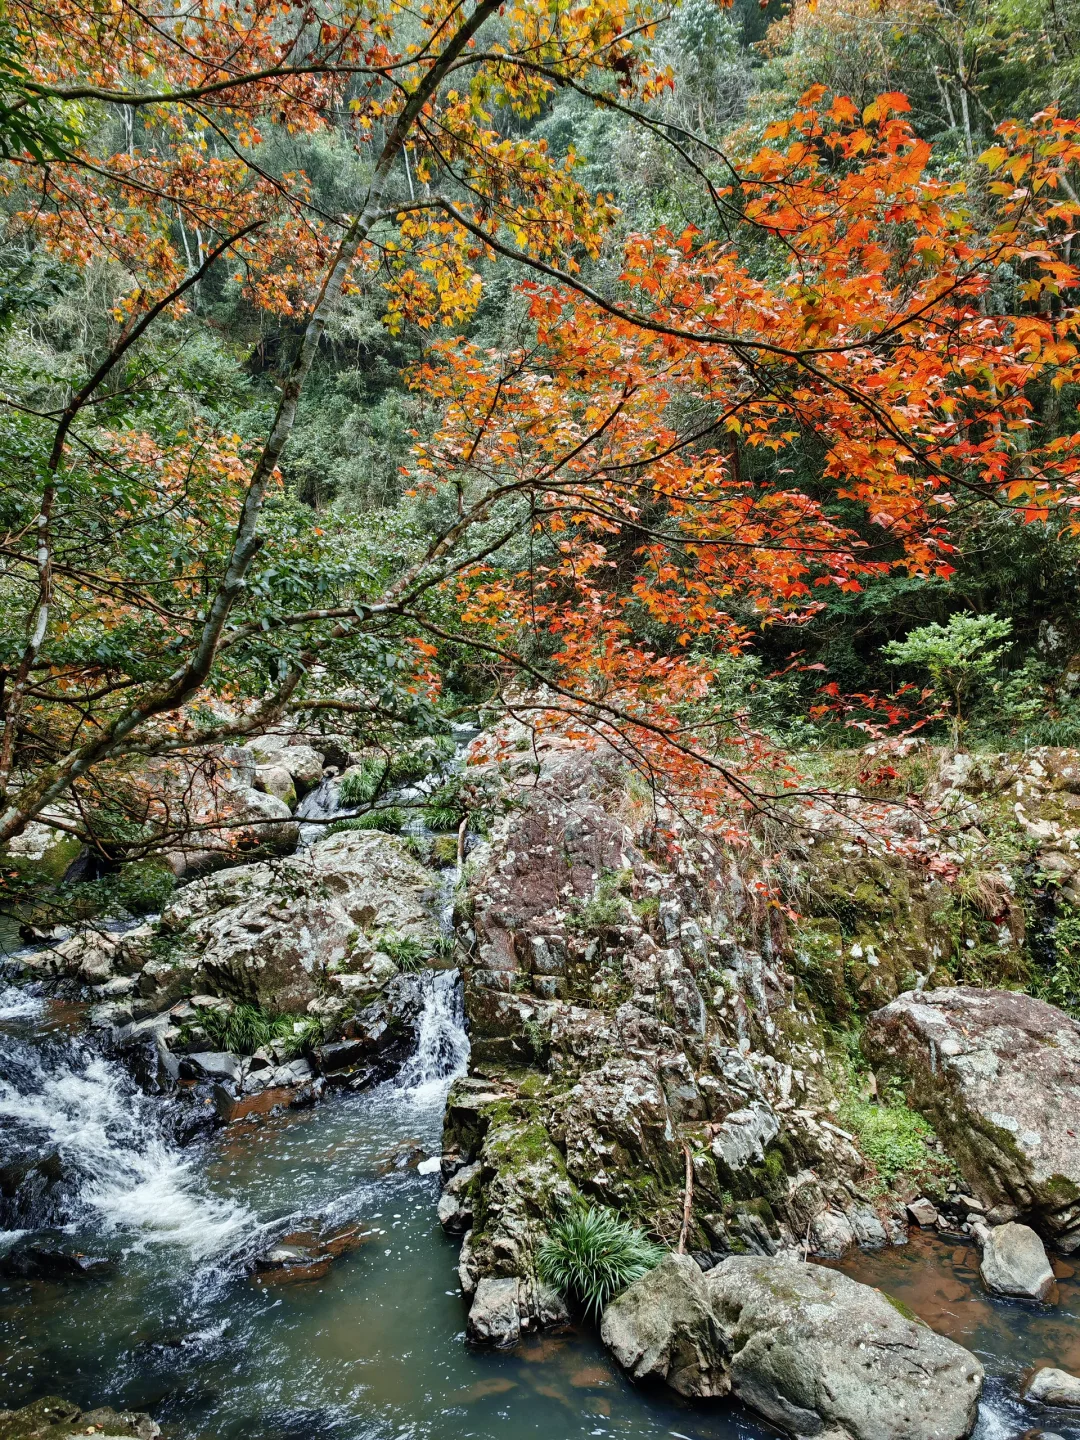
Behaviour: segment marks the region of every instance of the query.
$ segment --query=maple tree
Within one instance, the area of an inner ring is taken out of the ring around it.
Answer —
[[[388,667],[402,682],[384,708],[437,691],[436,661],[455,651],[486,658],[501,679],[548,688],[525,705],[607,739],[711,815],[756,796],[753,769],[790,772],[717,694],[715,654],[746,645],[747,621],[792,624],[874,575],[947,576],[950,516],[983,507],[1074,526],[1080,439],[1063,424],[1049,434],[1033,427],[1032,391],[1079,379],[1069,242],[1078,209],[1068,177],[1080,157],[1080,127],[1051,113],[1006,128],[984,159],[997,211],[990,227],[976,223],[959,184],[936,178],[895,94],[864,109],[816,89],[739,164],[705,140],[654,120],[648,103],[668,81],[647,59],[653,13],[623,4],[428,6],[417,39],[397,50],[398,14],[360,6],[323,17],[287,5],[193,10],[169,26],[155,12],[9,9],[27,42],[21,85],[43,105],[121,107],[142,117],[138,144],[106,157],[78,145],[47,166],[26,150],[12,164],[34,199],[21,216],[69,264],[110,256],[130,278],[115,303],[117,333],[96,370],[56,407],[15,407],[7,425],[39,484],[5,519],[4,557],[34,579],[25,635],[5,674],[2,841],[81,782],[104,785],[149,754],[185,753],[268,726],[287,709],[380,711],[369,676]],[[429,536],[383,535],[373,552],[346,523],[327,528],[282,493],[278,469],[305,377],[337,304],[365,273],[385,281],[391,325],[466,321],[480,300],[480,264],[500,260],[526,267],[527,333],[519,347],[490,353],[462,340],[434,344],[414,383],[444,412],[435,436],[415,446],[416,496],[436,518]],[[121,372],[129,380],[143,338],[228,254],[253,305],[304,319],[264,443],[192,428],[109,428],[95,407]],[[528,117],[567,84],[663,133],[705,189],[716,231],[630,235],[614,278],[595,279],[614,210],[539,142],[497,128],[491,115]],[[342,126],[372,154],[366,191],[345,219],[314,213],[306,180],[260,166],[259,125]],[[809,439],[822,456],[815,489],[787,483],[785,456]],[[743,458],[774,457],[744,474]]]
[[[20,221],[68,265],[112,261],[127,279],[113,306],[119,333],[91,375],[55,407],[12,407],[53,427],[30,499],[10,502],[4,553],[18,570],[35,575],[24,643],[5,671],[0,787],[8,793],[28,703],[51,710],[52,730],[67,704],[75,717],[44,745],[54,753],[8,800],[0,819],[2,841],[99,763],[114,758],[158,716],[178,713],[199,694],[224,646],[236,645],[249,631],[226,629],[263,543],[259,522],[294,422],[298,396],[330,317],[364,267],[389,267],[393,314],[462,318],[477,304],[476,241],[465,227],[431,211],[434,178],[458,197],[481,236],[507,229],[535,257],[595,253],[611,210],[576,181],[573,162],[555,163],[540,143],[505,135],[492,125],[490,108],[510,117],[533,114],[556,83],[609,73],[640,97],[665,81],[647,65],[650,10],[618,0],[566,6],[434,3],[415,12],[351,3],[317,11],[287,3],[101,8],[63,1],[46,6],[12,3],[4,13],[7,180],[26,189]],[[177,310],[212,265],[227,254],[253,304],[305,319],[266,441],[245,457],[245,478],[237,485],[228,438],[177,435],[171,448],[140,434],[80,434],[78,429],[154,321]],[[88,571],[69,545],[63,572],[55,562],[62,503],[70,495],[120,504],[121,531],[145,537],[156,522],[208,525],[194,576],[180,555],[171,596],[143,563],[132,576]],[[372,153],[367,186],[350,216],[317,213],[303,175],[268,172],[260,162],[260,125],[290,131],[342,130]],[[117,678],[91,663],[57,664],[46,654],[58,586],[66,581],[82,624],[108,633],[138,614],[171,623],[175,664]],[[101,155],[94,147],[93,107],[118,108],[128,124],[126,148]],[[283,666],[273,694],[236,731],[260,724],[287,702],[306,669],[295,654]],[[26,117],[49,114],[58,106],[73,143],[51,151],[26,141]],[[386,209],[389,183],[410,154],[424,202]],[[193,505],[192,469],[215,475],[220,494],[208,517]],[[184,720],[184,739],[221,738],[222,723],[201,728]],[[478,50],[477,36],[498,17],[488,50]],[[215,532],[223,514],[233,535],[226,547]]]
[[[480,564],[459,579],[464,618],[510,659],[530,635],[548,659],[542,674],[562,698],[532,706],[562,724],[569,713],[683,788],[707,814],[748,793],[749,782],[724,745],[747,752],[742,768],[769,765],[790,785],[782,759],[708,700],[716,650],[741,647],[749,637],[731,611],[750,607],[762,621],[791,623],[823,606],[826,594],[896,570],[922,578],[950,576],[950,517],[982,508],[1078,530],[1080,432],[1037,427],[1032,411],[1039,386],[1058,392],[1080,379],[1076,269],[1067,258],[1079,208],[1067,176],[1080,158],[1080,126],[1048,112],[1028,127],[1009,124],[983,159],[999,209],[988,235],[979,234],[960,186],[928,172],[930,149],[906,124],[904,97],[884,96],[861,113],[842,96],[829,102],[819,87],[740,171],[736,185],[716,191],[731,237],[710,241],[692,231],[630,237],[623,256],[622,295],[612,300],[569,277],[560,285],[527,284],[536,336],[532,348],[488,356],[465,344],[444,345],[421,379],[448,402],[445,427],[419,454],[430,487],[456,490],[463,517],[505,515],[533,534],[529,563],[515,573]],[[810,436],[821,446],[821,485],[816,496],[786,484],[784,458]],[[740,473],[739,449],[771,452],[776,461],[753,478]],[[771,272],[745,253],[762,233],[778,247]],[[1014,303],[999,309],[1004,276]],[[669,643],[642,644],[650,629]]]

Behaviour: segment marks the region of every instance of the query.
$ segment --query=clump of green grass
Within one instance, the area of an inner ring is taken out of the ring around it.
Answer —
[[[609,1209],[581,1205],[553,1223],[537,1255],[541,1278],[564,1296],[576,1300],[593,1319],[598,1319],[608,1301],[657,1265],[666,1252],[643,1232]]]
[[[373,810],[361,815],[335,821],[326,827],[326,834],[332,834],[350,831],[378,831],[388,833],[400,833],[405,823],[404,813],[395,806],[380,810]]]
[[[251,1055],[257,1050],[276,1041],[283,1041],[287,1058],[293,1058],[322,1041],[322,1024],[316,1017],[297,1017],[283,1014],[271,1015],[253,1004],[241,1003],[230,1009],[205,1009],[200,1016],[200,1024],[213,1044],[223,1050],[242,1055]]]
[[[377,949],[390,957],[402,972],[416,972],[426,967],[430,961],[431,949],[422,942],[408,936],[400,936],[390,932],[384,932],[373,940]]]
[[[338,791],[340,802],[347,806],[356,806],[370,803],[385,785],[388,768],[387,762],[380,760],[364,760],[358,767],[345,773],[339,781]]]

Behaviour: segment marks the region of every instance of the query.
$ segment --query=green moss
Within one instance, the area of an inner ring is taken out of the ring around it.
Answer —
[[[919,1324],[924,1324],[915,1313],[903,1302],[886,1291],[880,1290],[878,1292],[905,1320]]]
[[[883,1186],[891,1189],[901,1177],[908,1177],[919,1188],[937,1188],[954,1174],[951,1164],[929,1147],[936,1134],[928,1121],[908,1104],[899,1086],[894,1083],[884,1088],[879,1101],[865,1100],[849,1094],[840,1107],[838,1118],[841,1124],[854,1133],[864,1154],[873,1165]]]

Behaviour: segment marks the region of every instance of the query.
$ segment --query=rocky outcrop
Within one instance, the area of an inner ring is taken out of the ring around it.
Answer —
[[[399,840],[379,832],[346,832],[329,837],[288,859],[233,868],[184,887],[156,923],[124,936],[120,969],[139,972],[141,993],[180,997],[186,990],[209,990],[274,1011],[341,1013],[381,990],[398,969],[377,947],[382,933],[432,944],[438,929],[433,914],[437,883],[435,876],[414,860]]]
[[[1054,1275],[1040,1237],[1027,1226],[1011,1222],[992,1228],[980,1225],[974,1229],[981,1248],[980,1275],[988,1291],[993,1294],[1039,1301],[1047,1298],[1055,1283]]]
[[[470,858],[468,892],[457,913],[474,1074],[450,1092],[444,1135],[444,1175],[478,1164],[444,1204],[447,1228],[470,1229],[467,1273],[473,1280],[513,1278],[535,1284],[537,1251],[553,1218],[578,1197],[607,1205],[673,1243],[682,1225],[688,1154],[693,1188],[688,1248],[708,1258],[800,1248],[834,1255],[857,1243],[879,1245],[904,1233],[903,1213],[870,1199],[870,1167],[849,1133],[834,1121],[819,1023],[809,1006],[793,1001],[791,983],[767,934],[752,947],[751,898],[730,858],[708,844],[655,850],[651,813],[632,799],[625,771],[614,755],[551,744],[537,770],[531,760],[502,773],[504,817]]]
[[[706,1290],[730,1344],[732,1393],[783,1430],[799,1436],[827,1434],[831,1440],[963,1440],[974,1428],[983,1380],[983,1368],[973,1355],[904,1313],[899,1305],[880,1292],[823,1267],[794,1260],[742,1256],[730,1258],[705,1275]]]
[[[696,1261],[686,1255],[670,1253],[654,1268],[615,1299],[604,1309],[600,1335],[621,1366],[639,1380],[660,1380],[687,1397],[725,1396],[731,1388],[728,1343],[714,1312],[706,1282]]]
[[[1023,1217],[1068,1253],[1080,1247],[1080,1141],[1077,1136],[1080,1107],[1080,1023],[1050,1005],[1022,993],[968,988],[946,988],[905,994],[870,1017],[864,1037],[865,1053],[880,1073],[900,1077],[913,1104],[932,1122],[976,1196],[997,1209],[989,1218],[1005,1220]]]
[[[0,1410],[0,1440],[66,1440],[71,1437],[95,1434],[102,1440],[113,1440],[117,1437],[133,1437],[137,1440],[154,1440],[161,1434],[160,1427],[147,1415],[140,1412],[118,1411],[104,1407],[84,1411],[74,1404],[50,1395],[17,1410]]]

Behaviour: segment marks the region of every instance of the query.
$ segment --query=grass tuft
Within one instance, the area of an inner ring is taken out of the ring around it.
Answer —
[[[388,833],[400,833],[405,823],[405,817],[402,811],[394,806],[381,810],[373,810],[361,815],[334,821],[326,827],[326,834],[333,834],[350,831],[378,831]]]
[[[641,1231],[609,1209],[582,1205],[555,1222],[539,1251],[538,1262],[541,1278],[564,1296],[576,1300],[590,1317],[597,1319],[611,1299],[658,1264],[666,1252]]]
[[[223,1050],[247,1056],[277,1040],[284,1040],[287,1058],[294,1058],[307,1049],[320,1043],[323,1037],[321,1021],[314,1017],[298,1017],[287,1015],[271,1015],[254,1005],[239,1003],[227,1012],[223,1009],[207,1009],[201,1012],[199,1022],[213,1044]]]

